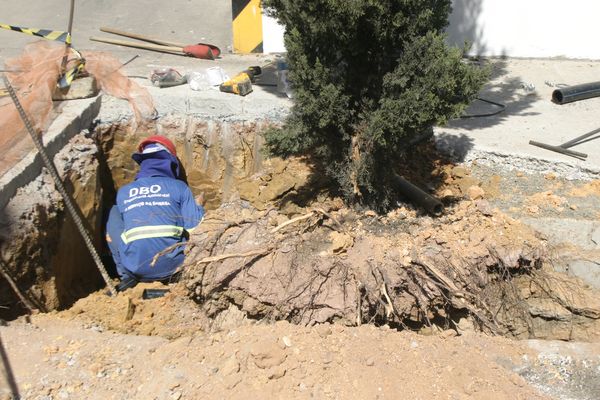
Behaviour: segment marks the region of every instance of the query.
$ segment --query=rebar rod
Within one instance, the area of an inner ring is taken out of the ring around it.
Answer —
[[[578,144],[585,139],[586,139],[598,133],[600,133],[600,128],[598,128],[594,130],[580,136],[571,140],[560,145],[560,147],[565,148],[569,148],[574,146]]]
[[[68,25],[67,30],[68,35],[68,39],[65,43],[65,53],[62,60],[61,65],[61,74],[65,74],[68,60],[69,51],[71,46],[72,40],[72,29],[74,17],[74,12],[75,0],[70,0],[70,8]]]

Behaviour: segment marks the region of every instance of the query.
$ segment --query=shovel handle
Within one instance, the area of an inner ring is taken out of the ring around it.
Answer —
[[[180,47],[157,45],[125,41],[121,40],[104,38],[96,37],[90,37],[90,40],[105,43],[124,46],[156,51],[181,55],[184,55],[183,49]]]
[[[175,42],[167,41],[160,39],[144,35],[132,33],[112,28],[106,27],[102,27],[99,29],[103,32],[110,33],[122,36],[141,40],[161,45],[179,47],[183,48],[187,45]]]

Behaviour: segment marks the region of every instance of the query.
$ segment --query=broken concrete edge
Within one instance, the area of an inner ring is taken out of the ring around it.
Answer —
[[[101,95],[94,98],[82,100],[70,101],[65,107],[43,136],[44,145],[48,154],[51,159],[77,134],[83,130],[91,126],[94,120],[99,113],[101,102]],[[4,208],[12,197],[16,194],[17,190],[31,182],[41,173],[43,165],[41,158],[36,149],[33,149],[18,163],[3,175],[0,179],[0,208]]]
[[[188,89],[184,90],[177,87],[170,89],[160,89],[144,86],[151,94],[154,101],[158,119],[171,115],[179,115],[225,122],[239,122],[259,120],[269,120],[275,122],[282,122],[289,114],[293,103],[290,99],[277,96],[266,91],[262,88],[258,88],[255,92],[245,97],[222,93],[210,90],[202,92],[195,92]],[[103,96],[99,119],[103,124],[122,123],[133,117],[133,112],[127,101],[110,96]]]
[[[465,163],[476,162],[500,169],[506,171],[525,171],[529,173],[553,173],[568,180],[592,180],[600,178],[600,167],[591,165],[589,166],[584,165],[585,161],[558,160],[550,156],[546,158],[535,155],[518,154],[501,152],[496,149],[490,149],[483,147],[474,148],[466,150],[459,145],[454,146],[446,141],[448,140],[435,136],[435,144],[437,149],[459,163]]]

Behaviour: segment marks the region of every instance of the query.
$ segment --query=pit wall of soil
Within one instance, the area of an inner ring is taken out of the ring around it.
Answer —
[[[100,277],[80,235],[71,219],[67,214],[61,197],[56,190],[54,182],[44,168],[41,175],[18,191],[0,213],[0,246],[4,276],[0,284],[0,318],[11,318],[26,310],[24,305],[7,281],[12,280],[20,293],[35,310],[47,311],[68,306],[75,300],[99,288]],[[69,141],[54,158],[54,162],[67,190],[79,206],[90,231],[100,232],[102,188],[99,178],[102,174],[98,148],[94,140],[82,133]],[[100,236],[96,235],[96,246],[100,245]]]
[[[131,158],[141,140],[149,136],[158,134],[166,136],[175,143],[178,156],[186,173],[188,183],[194,194],[205,193],[206,209],[217,209],[222,203],[240,199],[248,201],[256,208],[263,209],[273,202],[297,194],[307,182],[311,171],[301,160],[295,159],[284,160],[267,157],[264,153],[262,132],[272,124],[267,121],[226,122],[210,120],[201,120],[189,117],[168,116],[160,119],[153,127],[133,131],[129,125],[119,124],[97,127],[97,134],[111,174],[112,186],[114,190],[133,180],[138,170],[138,166]]]

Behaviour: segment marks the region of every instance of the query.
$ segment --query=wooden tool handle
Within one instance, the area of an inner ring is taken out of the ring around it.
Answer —
[[[144,49],[157,51],[161,52],[179,54],[177,55],[186,54],[183,52],[183,48],[179,47],[158,45],[125,41],[114,39],[103,38],[97,37],[90,37],[90,40],[100,42],[111,44]]]
[[[149,36],[132,33],[112,28],[106,27],[101,27],[100,30],[104,32],[141,40],[150,42],[162,45],[178,47],[184,48],[187,45],[175,42],[167,41]]]

